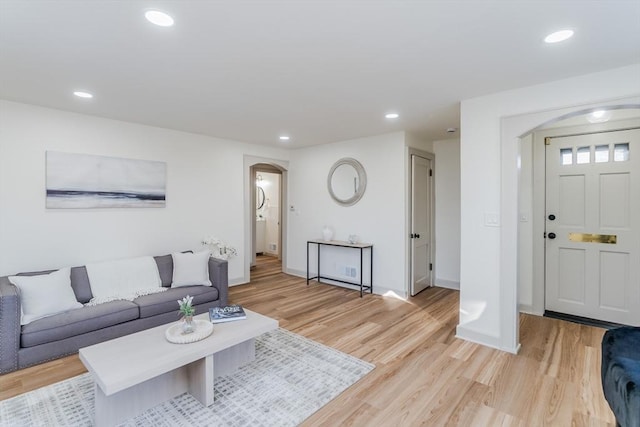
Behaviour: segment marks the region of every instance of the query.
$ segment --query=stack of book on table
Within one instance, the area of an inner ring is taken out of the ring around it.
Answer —
[[[222,307],[213,307],[209,309],[209,315],[211,323],[219,323],[233,321],[237,320],[246,319],[246,314],[241,305],[229,305]]]

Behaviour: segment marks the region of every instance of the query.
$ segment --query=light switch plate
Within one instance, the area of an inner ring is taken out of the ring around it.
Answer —
[[[500,217],[499,213],[488,212],[484,212],[484,225],[488,227],[500,227]]]

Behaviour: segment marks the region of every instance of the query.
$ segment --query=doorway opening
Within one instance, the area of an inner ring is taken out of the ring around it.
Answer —
[[[253,283],[259,280],[271,277],[282,273],[282,264],[281,260],[276,257],[262,254],[256,256],[256,261],[255,266],[251,268],[251,282]]]
[[[528,201],[523,188],[528,188],[531,192],[533,178],[529,175],[530,187],[523,187],[523,180],[528,177],[523,171],[521,143],[527,136],[556,122],[590,113],[600,109],[609,110],[640,109],[640,96],[623,98],[583,105],[533,112],[502,118],[500,129],[500,174],[500,246],[499,269],[500,275],[498,288],[499,300],[499,311],[498,318],[500,331],[497,339],[487,338],[485,342],[492,342],[496,347],[516,354],[520,347],[519,340],[520,312],[542,315],[544,310],[544,278],[541,282],[540,273],[544,271],[544,250],[539,251],[545,241],[542,237],[543,228],[529,229],[534,220],[544,221],[544,210],[541,216],[537,211],[530,210],[528,217],[522,209],[522,203]],[[522,277],[529,277],[528,283],[521,281]],[[545,206],[543,201],[534,206]],[[465,333],[464,328],[459,327],[459,332]]]
[[[265,159],[249,159],[245,157],[245,164],[248,176],[249,201],[246,214],[248,236],[245,257],[246,267],[245,271],[247,282],[264,274],[263,270],[282,272],[286,263],[286,212],[283,207],[286,206],[286,193],[287,179],[286,164]]]
[[[640,317],[636,314],[640,305],[640,272],[636,264],[627,262],[629,258],[637,258],[640,251],[640,232],[637,220],[640,210],[636,197],[639,185],[640,164],[630,157],[630,148],[640,152],[640,135],[628,130],[640,127],[640,109],[607,109],[608,122],[589,123],[594,109],[537,129],[520,138],[520,163],[518,217],[518,300],[520,311],[540,315],[548,313],[589,321],[640,325]]]
[[[428,287],[433,286],[435,273],[434,265],[435,219],[433,178],[435,165],[435,158],[433,154],[414,149],[409,149],[409,163],[410,169],[409,174],[410,180],[409,219],[408,223],[410,228],[409,235],[409,295],[414,296]]]

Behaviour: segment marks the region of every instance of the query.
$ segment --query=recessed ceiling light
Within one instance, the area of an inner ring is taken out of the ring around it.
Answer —
[[[279,139],[283,141],[287,141],[291,139],[290,138],[289,136],[280,136]]]
[[[73,94],[78,97],[83,98],[93,98],[93,95],[90,93],[83,91],[74,91]]]
[[[556,43],[561,42],[568,39],[574,35],[574,31],[572,30],[566,29],[564,30],[557,31],[553,33],[552,33],[545,37],[544,41],[547,43]]]
[[[173,26],[174,22],[173,18],[169,15],[163,12],[156,10],[148,10],[145,14],[146,19],[152,23],[156,25],[166,27]]]
[[[392,119],[398,118],[399,116],[399,114],[395,113],[387,113],[385,116],[385,118]]]

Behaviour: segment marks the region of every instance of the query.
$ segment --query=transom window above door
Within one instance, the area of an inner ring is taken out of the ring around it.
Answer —
[[[560,149],[560,159],[561,165],[587,164],[592,163],[620,162],[629,161],[629,142],[625,143],[619,143],[604,145],[586,146],[571,148],[564,148]]]

